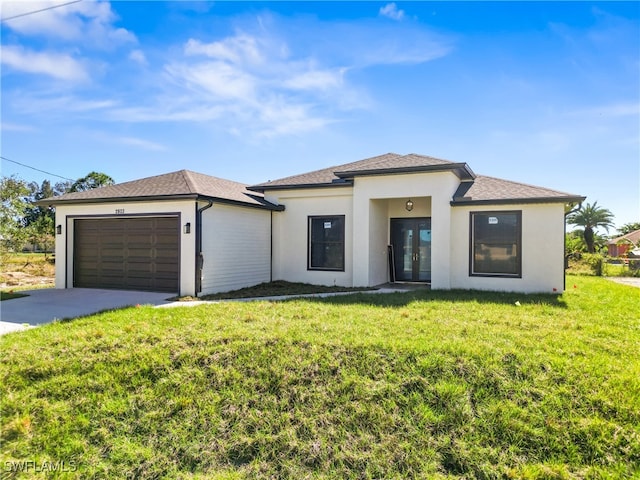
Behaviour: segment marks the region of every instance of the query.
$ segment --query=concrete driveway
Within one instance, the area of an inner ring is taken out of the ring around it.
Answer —
[[[28,328],[24,325],[36,326],[48,323],[57,319],[74,318],[88,315],[105,310],[114,309],[139,304],[161,305],[170,302],[166,300],[174,295],[163,293],[73,288],[75,289],[44,289],[19,292],[29,295],[25,297],[0,302],[0,334]]]

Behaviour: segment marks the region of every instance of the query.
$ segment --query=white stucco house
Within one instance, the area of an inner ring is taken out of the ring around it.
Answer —
[[[109,288],[162,291],[194,296],[230,290],[276,280],[347,286],[373,286],[390,282],[429,282],[433,289],[471,289],[528,292],[561,292],[564,288],[564,240],[566,207],[582,202],[586,197],[475,174],[466,163],[457,163],[416,154],[402,155],[392,153],[251,186],[185,170],[82,192],[70,193],[40,201],[56,207],[56,288]]]

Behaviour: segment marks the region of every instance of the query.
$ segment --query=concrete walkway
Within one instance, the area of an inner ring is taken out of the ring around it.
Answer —
[[[357,293],[376,294],[403,292],[409,289],[404,286],[396,286],[386,285],[376,290],[291,295],[208,301],[167,301],[171,294],[161,293],[92,289],[43,289],[20,292],[29,296],[0,302],[0,335],[14,331],[22,330],[36,326],[67,318],[74,318],[93,314],[101,311],[115,309],[135,305],[152,305],[160,307],[191,307],[206,304],[234,301],[250,302],[255,301],[276,301],[297,298],[321,298],[340,295],[349,295]]]
[[[206,304],[214,304],[224,302],[242,302],[265,301],[280,301],[299,298],[324,298],[334,296],[339,296],[356,294],[360,293],[365,294],[398,293],[410,291],[406,288],[398,288],[386,287],[375,290],[352,291],[342,292],[332,292],[309,294],[303,294],[257,297],[231,299],[207,300],[179,301],[158,305],[159,308],[186,307],[191,307]]]
[[[73,318],[89,315],[102,311],[140,304],[160,305],[166,303],[171,294],[163,293],[92,289],[76,289],[45,289],[26,291],[20,291],[28,296],[0,302],[0,334],[40,325],[67,318]]]
[[[255,301],[277,301],[298,298],[321,298],[340,295],[349,295],[357,293],[378,294],[404,292],[418,288],[413,286],[387,284],[375,290],[293,295],[262,297],[208,301],[186,301],[180,302],[167,300],[172,294],[162,293],[91,289],[43,289],[20,292],[29,296],[0,302],[0,335],[29,328],[67,318],[74,318],[93,314],[103,311],[135,305],[153,305],[159,307],[191,307],[206,304],[234,301],[250,302]],[[640,278],[622,277],[608,277],[612,281],[640,288]]]
[[[640,288],[640,278],[636,277],[607,277],[608,279],[617,283],[633,286],[639,288]]]

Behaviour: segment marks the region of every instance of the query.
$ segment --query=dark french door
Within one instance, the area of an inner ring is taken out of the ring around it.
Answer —
[[[431,218],[396,218],[390,220],[391,240],[393,248],[392,267],[394,271],[396,281],[420,282],[431,282]]]

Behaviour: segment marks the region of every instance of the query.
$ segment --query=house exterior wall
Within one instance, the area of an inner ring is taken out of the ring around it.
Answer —
[[[512,205],[451,206],[451,288],[504,291],[517,291],[525,293],[543,293],[562,292],[564,288],[564,204],[516,204]],[[486,211],[518,211],[522,211],[522,278],[482,277],[469,275],[470,249],[470,213]]]
[[[268,193],[267,200],[285,205],[285,211],[274,213],[273,279],[329,285],[356,286],[372,286],[388,282],[388,251],[390,218],[403,218],[432,217],[432,252],[433,288],[449,288],[450,224],[451,209],[449,202],[459,183],[459,179],[451,172],[432,172],[426,173],[363,177],[357,177],[353,187],[302,189],[272,191]],[[312,215],[345,215],[345,272],[307,270],[308,242],[308,218]],[[414,209],[409,213],[404,205],[410,197],[414,203]]]
[[[74,219],[79,218],[118,217],[124,218],[143,215],[153,216],[159,214],[176,214],[180,216],[179,224],[183,225],[188,222],[195,226],[195,202],[191,200],[176,201],[101,203],[95,203],[80,205],[56,205],[56,225],[62,225],[62,234],[56,235],[55,244],[56,257],[55,274],[55,288],[73,288],[73,283]],[[180,295],[195,295],[195,240],[194,227],[191,234],[180,233]]]
[[[353,262],[352,246],[353,213],[352,202],[352,189],[347,187],[328,188],[319,188],[272,191],[266,196],[269,201],[285,205],[285,211],[273,213],[273,279],[316,284],[348,286],[353,286],[352,266]],[[308,216],[345,215],[345,270],[341,271],[308,270]]]
[[[238,289],[270,281],[271,273],[271,212],[266,210],[215,203],[202,213],[202,247],[204,255],[202,278],[202,295]]]
[[[389,239],[389,219],[397,215],[408,218],[426,216],[430,216],[432,221],[432,289],[450,289],[450,279],[449,275],[450,263],[451,208],[449,203],[459,184],[459,180],[452,172],[431,172],[410,174],[362,177],[356,177],[353,189],[353,233],[353,285],[358,286],[375,285],[387,282],[387,246]],[[372,200],[389,200],[383,228],[382,210],[378,208],[371,209]],[[416,206],[411,212],[407,212],[403,205],[410,197]],[[422,197],[426,197],[423,204],[415,201]],[[384,235],[385,240],[384,249],[380,240]]]

